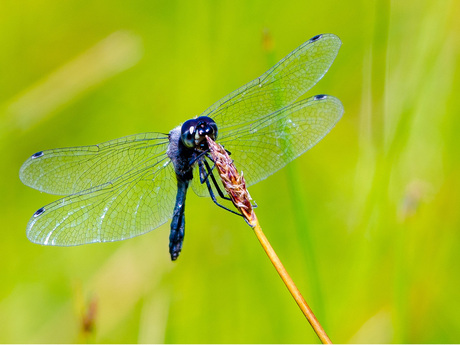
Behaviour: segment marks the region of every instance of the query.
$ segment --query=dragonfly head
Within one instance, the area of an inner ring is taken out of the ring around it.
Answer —
[[[206,149],[207,145],[206,136],[210,137],[211,139],[216,140],[217,138],[218,131],[216,123],[210,117],[202,116],[195,119],[188,120],[182,125],[181,132],[181,140],[184,145],[188,148],[192,149],[197,148],[202,149]]]

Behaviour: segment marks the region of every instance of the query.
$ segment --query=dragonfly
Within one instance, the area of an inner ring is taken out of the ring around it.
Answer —
[[[20,169],[19,177],[24,184],[40,191],[65,196],[37,210],[28,222],[26,231],[28,239],[37,244],[59,246],[72,246],[98,242],[109,242],[127,239],[149,232],[171,219],[169,250],[172,261],[176,260],[181,252],[185,231],[185,202],[189,186],[199,196],[210,196],[217,205],[226,208],[221,202],[228,198],[215,171],[205,136],[219,142],[230,153],[235,165],[244,172],[247,187],[265,179],[318,143],[338,122],[344,111],[342,103],[335,97],[322,94],[298,100],[325,75],[337,55],[342,42],[335,34],[320,34],[309,39],[262,75],[236,90],[212,105],[199,116],[186,121],[166,134],[150,132],[123,137],[96,145],[39,151],[28,158]]]

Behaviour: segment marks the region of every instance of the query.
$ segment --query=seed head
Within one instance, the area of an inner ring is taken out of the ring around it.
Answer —
[[[250,195],[246,188],[246,184],[243,175],[243,173],[239,174],[230,157],[222,145],[216,143],[210,138],[206,136],[211,155],[222,181],[224,187],[236,208],[241,212],[250,226],[254,227],[256,218],[252,207]]]

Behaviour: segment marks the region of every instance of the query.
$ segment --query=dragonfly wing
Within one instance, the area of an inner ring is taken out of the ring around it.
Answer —
[[[288,55],[260,77],[239,88],[214,104],[201,115],[208,116],[214,119],[219,129],[218,141],[230,151],[238,169],[243,168],[248,185],[256,183],[278,170],[290,161],[313,146],[329,131],[342,115],[343,108],[339,100],[329,96],[324,100],[317,101],[312,98],[289,106],[318,82],[328,70],[337,55],[341,45],[340,39],[332,34],[324,34],[313,37]],[[200,183],[198,169],[195,167],[192,188],[198,196],[209,196],[206,185]],[[297,131],[289,127],[292,122],[298,125],[299,137],[293,138],[291,134]],[[222,188],[218,174],[214,170],[213,174]],[[292,142],[288,145],[281,144],[288,139]],[[282,133],[287,129],[290,133]],[[292,151],[286,151],[290,147]]]
[[[263,118],[255,124],[244,126],[226,136],[225,131],[220,142],[225,148],[231,152],[237,168],[245,172],[245,179],[248,186],[252,185],[266,178],[311,148],[317,143],[331,130],[341,117],[344,111],[342,103],[334,96],[319,95],[297,102]]]
[[[47,245],[69,246],[97,242],[107,242],[121,240],[143,234],[154,229],[167,221],[172,215],[174,206],[176,190],[176,179],[173,167],[167,155],[161,155],[153,165],[127,173],[113,181],[58,200],[38,210],[30,220],[27,226],[27,236],[32,242]]]
[[[313,37],[288,55],[260,77],[243,86],[217,102],[205,111],[201,116],[208,116],[214,119],[220,131],[224,129],[229,129],[235,126],[240,126],[247,123],[251,123],[260,118],[292,103],[305,93],[321,79],[328,70],[338,53],[341,43],[340,39],[332,34],[324,34]]]
[[[221,144],[231,152],[237,168],[245,173],[245,179],[248,186],[252,185],[266,178],[314,146],[332,129],[342,116],[344,111],[342,103],[337,98],[327,95],[319,95],[295,103],[263,118],[255,124],[248,126],[244,126],[226,136],[226,132],[222,134]]]
[[[318,95],[313,97],[297,102],[264,117],[255,123],[242,125],[234,128],[230,131],[221,131],[219,143],[229,151],[237,169],[244,172],[244,177],[248,187],[268,177],[311,148],[317,143],[330,131],[343,115],[344,110],[341,102],[337,98],[327,95]],[[192,181],[192,188],[198,196],[209,196],[206,185],[200,183],[197,170],[195,169],[196,175]],[[219,175],[214,169],[213,174],[223,190]]]
[[[38,152],[30,157],[23,165],[20,170],[20,178],[24,184],[47,193],[60,195],[73,194],[111,181],[126,173],[142,169],[152,165],[159,155],[166,151],[168,143],[168,135],[157,133],[145,133],[130,136],[110,141],[97,145],[79,147],[56,149]]]

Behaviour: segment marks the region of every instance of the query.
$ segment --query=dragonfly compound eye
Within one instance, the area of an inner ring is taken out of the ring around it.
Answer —
[[[207,136],[216,141],[218,132],[217,126],[213,119],[210,118],[206,116],[202,116],[197,118],[197,135],[196,139],[204,139],[206,135]],[[199,136],[200,138],[197,137]]]
[[[195,146],[195,134],[197,125],[197,121],[194,119],[186,121],[182,126],[181,129],[181,138],[182,142],[186,147],[190,148],[194,148]]]

